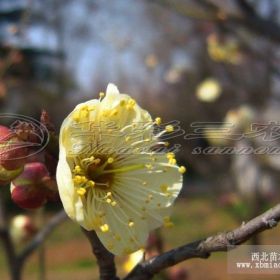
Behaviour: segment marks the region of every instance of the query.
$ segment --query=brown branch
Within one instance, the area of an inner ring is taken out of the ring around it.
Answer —
[[[140,262],[124,280],[147,280],[152,278],[155,274],[164,269],[189,259],[196,258],[208,258],[212,252],[225,251],[233,249],[235,245],[242,244],[253,236],[265,230],[275,227],[280,219],[280,203],[266,212],[235,229],[229,232],[226,232],[187,244],[172,250],[141,263]]]
[[[63,209],[61,211],[54,215],[51,219],[42,230],[40,230],[32,240],[23,250],[20,254],[19,253],[18,259],[20,263],[23,263],[25,259],[31,255],[43,242],[52,232],[57,226],[66,220],[67,216]]]
[[[116,280],[120,279],[116,276],[116,271],[114,259],[114,255],[109,252],[103,245],[100,241],[95,231],[86,231],[86,230],[82,228],[82,230],[85,234],[90,242],[92,249],[93,253],[96,257],[99,269],[100,279],[101,280]]]

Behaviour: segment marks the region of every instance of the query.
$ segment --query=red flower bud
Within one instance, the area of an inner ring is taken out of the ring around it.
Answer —
[[[15,133],[8,128],[4,126],[0,125],[0,165],[1,165],[7,170],[13,170],[18,169],[23,166],[26,160],[27,153],[28,151],[23,142],[19,139]]]
[[[24,170],[16,179],[12,181],[11,186],[11,193],[12,199],[19,207],[30,209],[34,209],[42,206],[47,200],[47,191],[45,187],[44,182],[45,178],[49,177],[48,171],[43,163],[37,162],[32,162],[34,163],[29,163],[25,165]]]

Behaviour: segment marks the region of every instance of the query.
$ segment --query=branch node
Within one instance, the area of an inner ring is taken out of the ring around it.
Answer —
[[[278,222],[274,219],[270,219],[265,221],[266,225],[270,228],[272,228],[276,226],[277,226]]]

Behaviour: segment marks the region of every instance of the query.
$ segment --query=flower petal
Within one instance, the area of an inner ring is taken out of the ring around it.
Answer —
[[[101,241],[107,249],[116,255],[122,255],[131,253],[139,249],[144,247],[149,233],[146,222],[140,218],[140,213],[135,210],[133,212],[128,204],[121,200],[116,199],[118,205],[114,207],[108,205],[105,211],[106,215],[104,218],[104,222],[109,225],[109,232],[102,232],[99,228],[96,232]]]
[[[70,218],[75,220],[79,222],[83,222],[83,210],[81,207],[81,200],[75,191],[73,182],[72,177],[71,170],[66,159],[66,154],[64,146],[60,146],[60,155],[56,175],[59,193],[64,208],[67,214]]]

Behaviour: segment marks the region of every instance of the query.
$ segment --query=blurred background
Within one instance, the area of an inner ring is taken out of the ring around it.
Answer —
[[[173,217],[175,228],[160,231],[165,250],[221,231],[228,230],[255,216],[279,201],[280,133],[279,119],[280,83],[280,2],[276,0],[107,0],[0,0],[0,103],[1,113],[16,113],[38,118],[42,109],[46,109],[55,125],[58,133],[61,122],[76,104],[98,96],[99,91],[105,91],[108,82],[114,82],[121,92],[130,94],[155,117],[160,116],[164,122],[178,121],[178,134],[169,141],[179,147],[177,155],[179,163],[186,165],[188,171],[185,176],[184,188],[176,204]],[[95,279],[97,268],[86,239],[75,224],[68,221],[58,228],[47,243],[46,258],[47,279]],[[226,254],[220,253],[207,260],[191,260],[167,271],[170,279],[206,279],[233,279],[232,275],[227,274]],[[278,228],[254,238],[251,244],[280,244]],[[37,258],[35,255],[25,270],[25,279],[37,279]],[[0,252],[0,279],[8,279],[4,258]],[[241,275],[234,279],[257,279],[259,276]],[[118,259],[118,266],[124,274],[124,259]],[[16,214],[22,212],[11,203],[10,211]],[[52,213],[54,206],[45,212],[46,220]],[[37,214],[27,212],[35,221]],[[264,279],[277,279],[272,274]],[[166,279],[166,274],[157,279]]]

